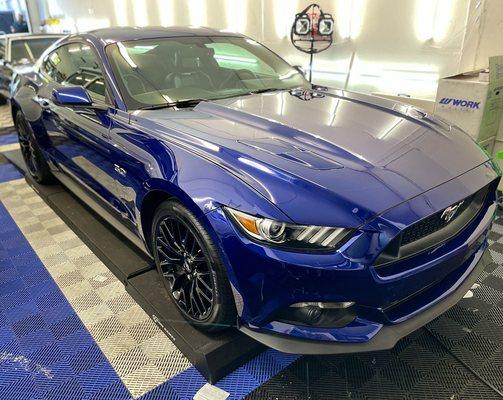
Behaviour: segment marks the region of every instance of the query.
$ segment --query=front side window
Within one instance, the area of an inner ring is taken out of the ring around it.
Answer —
[[[104,100],[106,95],[105,82],[102,71],[99,65],[96,55],[89,45],[78,43],[73,43],[60,47],[49,54],[42,64],[42,68],[49,77],[62,84],[82,86],[88,90],[92,96]]]
[[[11,41],[10,50],[11,48],[11,62],[14,63],[33,62],[39,58],[45,50],[55,42],[60,37],[51,37],[49,38],[21,39],[16,39]]]
[[[258,91],[307,87],[308,83],[300,73],[272,52],[253,40],[237,37],[184,37],[182,38],[164,38],[121,42],[107,46],[107,53],[125,101],[129,109],[147,108],[151,106],[161,106],[187,100],[206,100],[238,96],[252,92]]]

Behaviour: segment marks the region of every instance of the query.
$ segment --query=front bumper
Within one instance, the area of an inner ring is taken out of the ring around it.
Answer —
[[[342,343],[301,339],[290,336],[265,333],[244,326],[240,329],[246,334],[260,342],[272,348],[286,353],[305,354],[337,354],[376,351],[390,349],[402,338],[425,325],[455,305],[470,289],[486,266],[492,262],[491,256],[484,246],[474,255],[474,259],[468,269],[471,271],[459,287],[441,301],[419,314],[399,324],[382,326],[378,333],[369,341],[357,343]]]
[[[476,279],[488,257],[481,257],[487,247],[487,238],[495,213],[495,191],[499,178],[489,166],[483,165],[463,175],[391,209],[366,225],[338,251],[330,254],[289,252],[261,245],[243,237],[220,209],[209,212],[207,216],[217,235],[233,291],[242,331],[262,342],[279,350],[310,354],[317,353],[342,353],[385,349],[392,346],[402,337],[445,311],[463,296]],[[404,228],[471,195],[487,185],[491,188],[481,211],[459,234],[436,247],[406,259],[407,269],[383,275],[374,266],[375,259],[394,236]],[[305,302],[352,302],[355,319],[348,324],[320,325],[306,324],[284,317],[283,311],[292,305]]]

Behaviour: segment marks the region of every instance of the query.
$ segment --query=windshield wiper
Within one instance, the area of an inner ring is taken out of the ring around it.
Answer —
[[[173,107],[182,108],[191,107],[195,106],[201,102],[201,101],[205,101],[207,99],[188,99],[186,100],[181,100],[174,102],[158,104],[139,108],[141,110],[151,110],[167,108],[175,108]]]
[[[236,97],[255,94],[288,90],[283,88],[265,88],[241,93],[234,94],[232,95],[213,98],[200,98],[180,100],[174,102],[170,102],[148,106],[142,107],[138,109],[142,110],[151,110],[167,108],[182,108],[193,107],[204,101],[213,101],[226,99]]]
[[[260,89],[252,91],[247,92],[247,94],[258,94],[263,93],[281,91],[286,90],[288,89],[278,88],[262,88],[264,89]]]
[[[212,98],[200,98],[179,100],[174,102],[170,102],[148,106],[142,107],[138,109],[142,110],[150,110],[166,108],[182,108],[193,107],[197,105],[201,102],[208,101],[215,101],[220,100],[252,94],[256,93],[258,92],[246,92],[244,93],[233,94],[228,96],[223,96]],[[267,91],[272,90],[270,89],[260,89]],[[284,89],[271,89],[273,90],[282,90]]]

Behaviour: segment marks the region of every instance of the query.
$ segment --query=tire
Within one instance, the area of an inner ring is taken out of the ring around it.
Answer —
[[[169,200],[162,203],[157,209],[153,218],[150,239],[151,248],[159,275],[169,296],[182,314],[193,326],[208,332],[220,331],[236,324],[236,310],[234,300],[223,262],[219,252],[206,230],[194,214],[180,203],[174,200]]]
[[[16,115],[15,122],[16,131],[17,131],[22,154],[29,174],[38,184],[48,184],[53,182],[54,178],[39,146],[30,125],[20,110]]]
[[[6,105],[8,102],[7,98],[3,95],[0,94],[0,106]]]

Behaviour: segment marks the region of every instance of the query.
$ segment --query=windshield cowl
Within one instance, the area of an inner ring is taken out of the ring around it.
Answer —
[[[306,91],[306,88],[295,87],[295,88],[280,89],[276,88],[271,88],[258,90],[245,93],[239,95],[205,99],[186,99],[175,102],[153,105],[140,108],[138,110],[153,110],[165,108],[189,108],[197,106],[199,103],[204,102],[215,101],[233,98],[260,94],[278,92],[283,91],[287,91],[292,93],[298,90]]]

